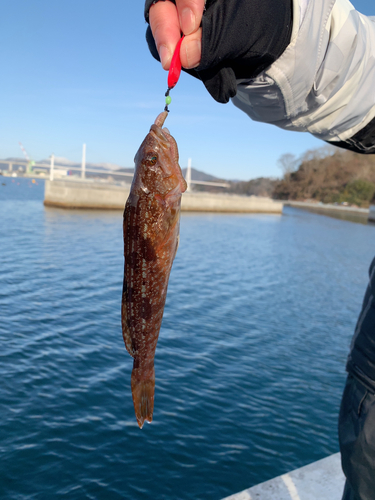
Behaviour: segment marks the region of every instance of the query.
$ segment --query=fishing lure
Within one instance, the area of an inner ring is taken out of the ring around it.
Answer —
[[[180,50],[181,45],[184,35],[183,35],[177,44],[172,58],[167,80],[168,88],[165,94],[165,99],[166,105],[164,111],[169,112],[168,106],[171,102],[171,98],[169,94],[172,89],[174,88],[178,81],[181,73],[181,69]]]

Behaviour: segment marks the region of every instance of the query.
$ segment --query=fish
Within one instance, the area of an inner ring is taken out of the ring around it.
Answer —
[[[154,358],[166,300],[169,277],[179,242],[181,197],[187,186],[178,162],[179,158],[177,143],[166,127],[162,128],[169,112],[165,111],[158,115],[135,156],[135,171],[129,196],[125,205],[123,223],[124,247],[124,274],[121,313],[122,332],[126,349],[133,358],[133,367],[131,377],[131,389],[135,413],[139,428],[143,427],[145,421],[151,422],[153,417],[155,382]]]

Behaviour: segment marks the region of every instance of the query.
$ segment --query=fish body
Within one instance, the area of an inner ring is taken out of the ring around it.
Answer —
[[[179,166],[177,144],[166,128],[162,128],[168,112],[163,112],[158,116],[135,156],[135,172],[129,196],[125,206],[123,226],[124,236],[124,255],[125,259],[122,301],[122,331],[126,349],[134,359],[131,380],[131,386],[136,418],[141,429],[145,421],[152,421],[155,382],[154,359],[166,298],[169,276],[178,245],[181,196],[186,189],[186,184]]]

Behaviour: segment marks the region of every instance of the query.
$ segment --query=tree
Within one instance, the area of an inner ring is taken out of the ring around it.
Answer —
[[[375,184],[366,180],[362,179],[357,179],[346,184],[344,191],[339,195],[338,202],[347,202],[351,204],[355,204],[361,206],[367,206],[372,199],[375,193]]]
[[[297,170],[298,166],[298,159],[293,154],[289,153],[285,153],[278,159],[277,163],[283,174],[283,177],[286,178],[290,176],[290,174]]]

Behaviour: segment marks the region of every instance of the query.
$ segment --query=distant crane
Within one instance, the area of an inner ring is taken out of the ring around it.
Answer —
[[[28,163],[27,164],[26,171],[27,173],[31,173],[32,172],[32,168],[35,164],[35,161],[30,159],[24,147],[20,141],[19,143],[20,147]]]

